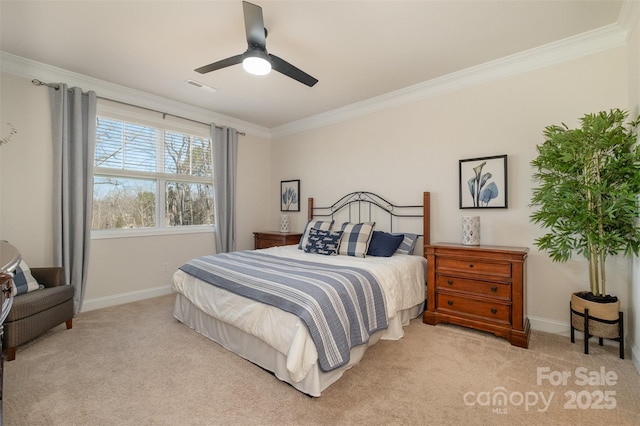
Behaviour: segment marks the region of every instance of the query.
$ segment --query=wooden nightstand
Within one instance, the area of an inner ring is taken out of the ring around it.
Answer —
[[[496,246],[470,246],[448,243],[437,243],[432,245],[425,245],[424,254],[427,259],[427,308],[423,316],[423,322],[433,325],[442,322],[455,324],[489,332],[507,339],[512,345],[527,348],[530,334],[530,327],[526,312],[526,261],[528,248]]]
[[[285,233],[274,231],[268,231],[266,232],[254,232],[255,249],[260,249],[278,246],[298,244],[302,235],[301,233]]]

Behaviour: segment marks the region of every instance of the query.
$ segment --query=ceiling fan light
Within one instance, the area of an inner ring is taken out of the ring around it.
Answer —
[[[266,75],[270,73],[271,69],[271,63],[267,60],[261,57],[253,56],[248,56],[243,61],[243,67],[248,73],[256,75]]]

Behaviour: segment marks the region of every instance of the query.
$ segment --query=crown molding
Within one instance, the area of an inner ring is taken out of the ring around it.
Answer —
[[[0,71],[28,79],[37,79],[44,82],[53,83],[63,82],[70,86],[80,87],[84,90],[91,90],[96,92],[97,96],[156,110],[206,123],[214,123],[235,128],[242,132],[256,136],[271,139],[271,133],[268,128],[191,105],[172,100],[135,89],[108,82],[38,62],[9,53],[0,51]]]
[[[612,24],[607,26],[479,65],[446,75],[327,112],[272,128],[272,137],[276,138],[330,125],[430,98],[526,72],[569,61],[574,59],[626,45],[627,29],[617,24]],[[623,12],[632,15],[634,8],[638,9],[638,1],[628,2],[624,3],[635,3]]]

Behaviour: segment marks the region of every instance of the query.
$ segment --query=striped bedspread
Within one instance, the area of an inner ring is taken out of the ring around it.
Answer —
[[[370,272],[356,267],[331,265],[275,256],[256,251],[242,251],[195,258],[179,268],[185,272],[213,285],[266,304],[274,306],[296,315],[305,323],[316,346],[321,369],[328,372],[349,362],[349,352],[352,347],[368,342],[371,334],[388,327],[384,296],[381,286]]]

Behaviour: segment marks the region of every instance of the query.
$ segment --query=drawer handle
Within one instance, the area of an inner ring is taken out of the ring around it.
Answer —
[[[447,303],[449,306],[453,305],[454,302],[452,300],[448,300]]]
[[[497,286],[492,286],[491,288],[491,292],[497,292],[497,288],[498,290]]]
[[[492,314],[496,314],[497,313],[497,309],[495,308],[491,308],[491,312]]]
[[[469,268],[473,268],[474,266],[471,262],[469,265]]]
[[[447,283],[449,285],[453,285],[454,281],[453,283],[453,280],[448,280]]]

